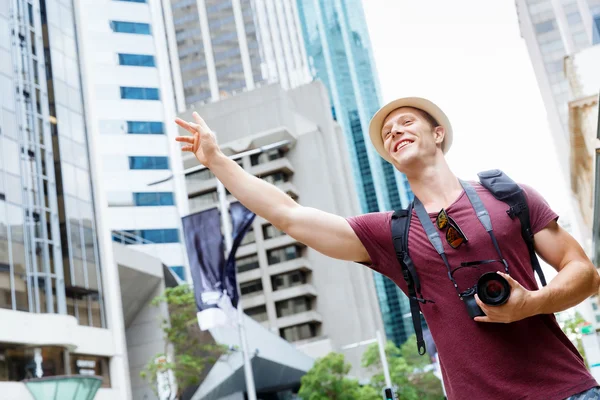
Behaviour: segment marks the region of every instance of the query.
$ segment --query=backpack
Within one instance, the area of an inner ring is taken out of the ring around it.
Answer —
[[[421,285],[414,265],[408,251],[408,237],[413,205],[412,201],[406,209],[398,210],[392,215],[391,225],[392,237],[397,259],[401,266],[403,277],[407,285],[412,319],[417,341],[418,353],[423,356],[426,351],[421,320],[420,303],[432,302],[423,298],[421,294]],[[480,183],[498,200],[505,202],[508,206],[507,213],[511,219],[518,218],[521,224],[521,234],[528,248],[531,263],[543,286],[547,284],[534,249],[534,240],[530,220],[529,210],[525,194],[520,186],[500,170],[495,169],[478,173]]]

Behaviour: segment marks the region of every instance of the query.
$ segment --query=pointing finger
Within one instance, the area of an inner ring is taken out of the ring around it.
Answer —
[[[189,123],[179,118],[176,118],[175,121],[178,125],[193,134],[197,132],[197,129]]]

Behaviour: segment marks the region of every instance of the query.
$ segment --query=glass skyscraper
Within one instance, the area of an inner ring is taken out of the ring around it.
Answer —
[[[55,0],[17,0],[0,5],[0,115],[0,308],[34,313],[69,314],[77,318],[80,325],[106,328],[94,211],[87,143],[72,3]]]
[[[361,0],[297,0],[298,8],[310,70],[313,76],[326,84],[332,104],[332,113],[344,131],[351,160],[353,173],[363,213],[399,209],[413,199],[405,177],[397,172],[392,165],[383,160],[369,143],[368,134],[369,121],[381,104],[381,95]],[[396,285],[388,279],[376,273],[375,279],[387,337],[400,346],[413,331],[408,300]]]

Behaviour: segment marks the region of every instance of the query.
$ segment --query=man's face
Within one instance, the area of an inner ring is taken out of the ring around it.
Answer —
[[[433,159],[437,151],[441,151],[441,146],[444,136],[444,128],[440,126],[434,128],[427,119],[422,111],[411,107],[402,107],[391,112],[384,121],[381,133],[385,149],[398,169],[403,172],[418,164],[427,163],[427,159]]]

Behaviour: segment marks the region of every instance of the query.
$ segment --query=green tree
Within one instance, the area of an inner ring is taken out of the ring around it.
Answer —
[[[416,339],[413,334],[399,349],[393,342],[389,341],[386,343],[385,350],[389,368],[390,378],[398,393],[398,397],[404,400],[440,400],[444,398],[440,380],[431,372],[424,372],[423,367],[430,364],[428,356],[420,356],[418,353],[414,344]],[[369,346],[363,355],[362,363],[364,367],[375,369],[378,371],[372,378],[372,384],[380,394],[385,384],[379,352],[378,344],[376,343]]]
[[[176,287],[166,289],[162,295],[153,299],[152,304],[158,307],[164,304],[169,308],[169,320],[165,319],[161,321],[161,327],[164,333],[166,345],[164,353],[157,354],[150,361],[139,375],[150,383],[156,393],[158,393],[158,375],[172,372],[177,386],[176,395],[179,399],[185,389],[199,384],[205,375],[205,370],[216,362],[219,357],[227,351],[227,347],[214,344],[209,334],[203,333],[199,330],[196,315],[197,311],[194,294],[189,285],[184,284]],[[172,346],[173,357],[167,357],[169,346]],[[167,383],[166,389],[173,390]],[[158,358],[166,361],[158,363]]]
[[[346,377],[351,368],[350,364],[345,362],[344,355],[332,352],[326,356],[316,360],[312,368],[302,377],[300,390],[298,396],[304,400],[381,400],[381,394],[374,388],[370,386],[361,387],[357,381]]]

